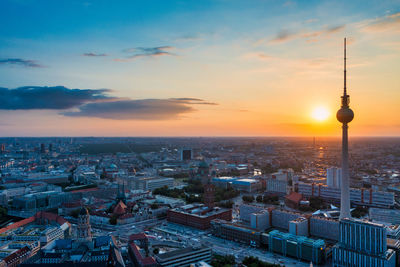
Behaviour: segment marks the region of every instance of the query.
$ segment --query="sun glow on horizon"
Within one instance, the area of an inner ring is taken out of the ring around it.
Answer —
[[[312,118],[320,122],[327,120],[330,114],[330,113],[327,108],[326,108],[322,106],[318,106],[320,107],[316,107],[312,112]]]

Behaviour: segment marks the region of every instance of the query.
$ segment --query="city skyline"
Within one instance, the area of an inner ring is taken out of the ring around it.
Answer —
[[[372,2],[367,6],[360,1],[350,3],[322,1],[255,1],[250,5],[245,1],[162,2],[153,3],[125,2],[118,4],[101,1],[92,2],[70,1],[53,2],[13,1],[1,2],[1,23],[8,26],[0,29],[0,99],[2,103],[0,115],[1,136],[335,136],[340,137],[340,125],[334,116],[342,83],[342,40],[346,35],[349,39],[348,48],[351,52],[348,67],[353,102],[351,107],[357,115],[351,126],[351,136],[398,136],[400,132],[399,79],[397,71],[400,66],[400,5],[390,1]]]

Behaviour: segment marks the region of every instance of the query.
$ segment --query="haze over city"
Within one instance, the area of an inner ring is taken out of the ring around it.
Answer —
[[[0,116],[1,136],[340,136],[340,129],[335,118],[342,83],[342,38],[348,37],[348,63],[349,89],[352,95],[352,107],[357,115],[351,125],[352,136],[397,136],[400,132],[400,94],[398,70],[400,66],[400,4],[396,1],[327,1],[217,1],[35,1],[6,0],[1,2],[0,31]]]

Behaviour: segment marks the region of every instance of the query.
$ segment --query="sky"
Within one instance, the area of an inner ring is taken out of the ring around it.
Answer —
[[[349,128],[349,136],[400,136],[400,1],[314,1],[242,0],[147,1],[1,0],[0,5],[0,136],[340,136],[342,127],[335,117],[343,89],[343,39],[347,36],[347,87],[355,117]]]

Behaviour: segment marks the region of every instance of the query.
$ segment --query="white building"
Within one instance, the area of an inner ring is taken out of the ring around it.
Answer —
[[[335,241],[339,240],[339,221],[335,219],[328,218],[316,216],[313,216],[309,219],[310,223],[310,235],[316,237],[325,239],[329,239]]]
[[[269,220],[270,222],[270,213],[267,211],[269,210],[262,210],[262,211],[255,213],[250,214],[250,227],[258,230],[263,231],[271,227],[270,226]]]
[[[289,233],[294,234],[292,235],[306,236],[307,238],[308,234],[308,221],[307,219],[303,217],[300,217],[294,220],[290,221],[289,222]]]
[[[327,186],[331,187],[340,188],[341,186],[341,179],[342,175],[341,172],[342,172],[341,168],[333,167],[329,168],[327,168]]]
[[[289,230],[289,222],[299,218],[303,216],[301,215],[303,214],[281,209],[276,209],[272,210],[272,226],[278,228],[282,229]]]
[[[268,178],[266,181],[266,192],[274,193],[282,195],[286,195],[287,193],[287,187],[288,182],[285,180],[281,180],[272,178]]]
[[[174,186],[174,180],[173,178],[155,177],[136,177],[128,181],[131,188],[132,189],[139,190],[143,190],[148,191],[146,190],[152,191],[155,189],[160,188],[165,186],[170,187]]]
[[[258,213],[265,209],[263,206],[259,206],[246,204],[241,204],[239,208],[240,218],[240,220],[244,223],[250,223],[251,218],[251,214],[256,213]]]
[[[400,210],[388,209],[374,208],[370,208],[369,211],[369,216],[371,220],[379,222],[394,224],[400,224]]]
[[[377,207],[384,207],[386,208],[393,207],[395,203],[394,196],[393,192],[374,191],[371,189],[367,189],[363,188],[359,189],[355,188],[350,188],[350,201],[355,204],[362,205]],[[318,184],[314,183],[310,184],[301,182],[298,185],[298,192],[302,194],[307,197],[314,196],[320,197],[326,200],[337,202],[340,200],[341,192],[340,188],[331,187],[324,184]]]

